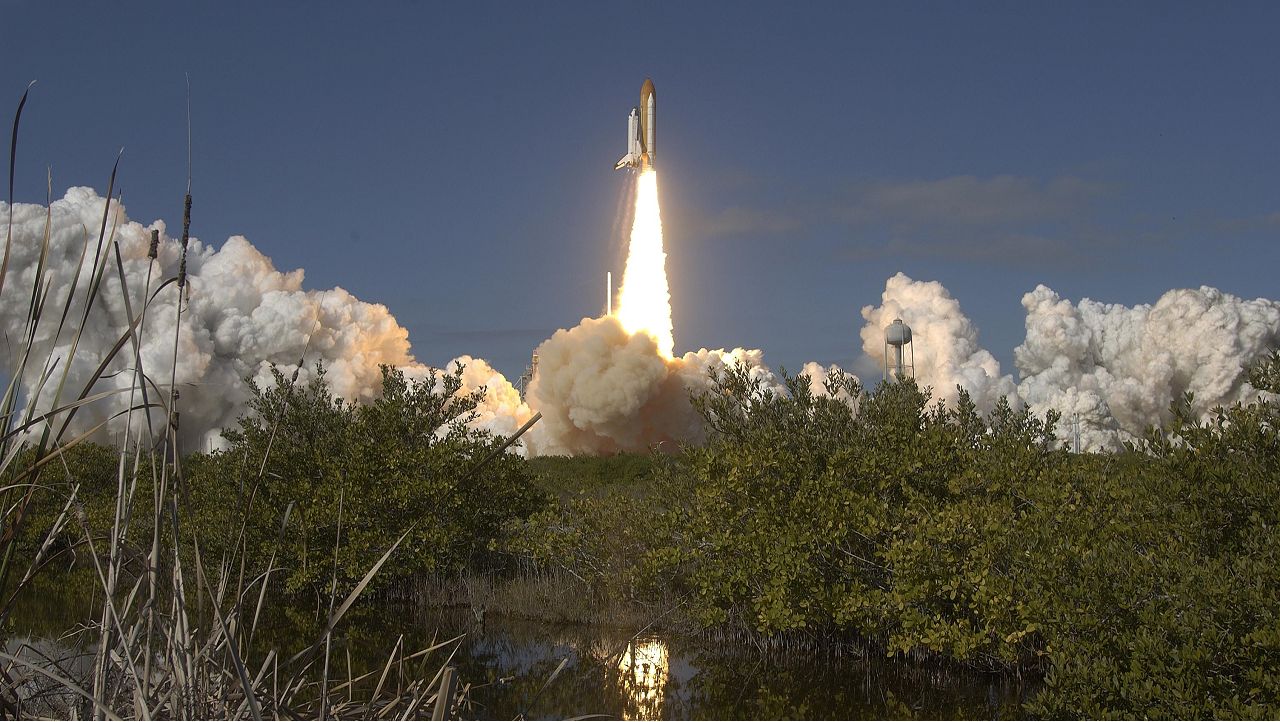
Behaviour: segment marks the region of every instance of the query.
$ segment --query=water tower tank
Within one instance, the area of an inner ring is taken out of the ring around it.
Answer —
[[[914,351],[911,328],[899,318],[894,320],[885,330],[885,372],[888,379],[899,379],[914,375]]]

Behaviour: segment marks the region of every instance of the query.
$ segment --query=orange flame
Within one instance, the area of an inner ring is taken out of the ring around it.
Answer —
[[[638,180],[634,219],[628,254],[616,315],[625,330],[630,334],[645,333],[652,337],[664,358],[672,359],[674,346],[669,288],[665,268],[665,255],[655,172],[651,169],[643,172]]]

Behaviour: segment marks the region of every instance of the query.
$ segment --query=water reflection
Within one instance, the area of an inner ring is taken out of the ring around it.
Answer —
[[[877,656],[837,656],[805,650],[761,656],[756,650],[731,643],[676,636],[631,638],[635,630],[543,623],[490,616],[484,626],[477,626],[469,610],[440,612],[384,604],[353,608],[335,638],[335,659],[348,659],[354,675],[381,670],[400,633],[405,633],[404,649],[422,649],[437,641],[465,633],[459,649],[448,661],[472,687],[471,704],[461,714],[473,719],[553,719],[589,715],[628,719],[811,719],[904,718],[987,719],[1019,715],[1019,700],[1029,693],[1011,679],[893,661]],[[59,595],[51,592],[37,600],[25,600],[13,614],[16,631],[53,638],[84,618],[84,610],[58,607]],[[267,620],[255,638],[255,660],[272,647],[288,654],[319,633],[312,609]],[[442,650],[421,661],[424,666],[445,664],[450,650]]]
[[[676,636],[653,636],[631,640],[626,630],[491,618],[487,627],[469,634],[460,653],[463,677],[476,684],[505,679],[509,682],[477,687],[470,716],[479,719],[558,719],[587,715],[626,719],[985,719],[1019,716],[1019,701],[1026,691],[1007,678],[886,660],[880,656],[836,655],[805,650],[762,656],[754,648]],[[437,613],[422,620],[428,628],[448,628],[449,620]],[[566,658],[566,666],[549,686],[543,685]]]
[[[668,676],[668,650],[666,644],[655,638],[635,640],[628,643],[626,651],[620,656],[618,666],[622,687],[630,703],[623,708],[623,719],[649,720],[661,718],[661,709]]]

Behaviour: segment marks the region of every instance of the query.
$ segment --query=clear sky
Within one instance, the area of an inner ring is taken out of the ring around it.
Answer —
[[[342,286],[364,300],[385,303],[406,327],[418,359],[438,365],[461,353],[484,357],[514,378],[537,342],[603,307],[603,272],[622,270],[618,211],[626,179],[611,166],[625,151],[625,120],[645,76],[654,78],[659,100],[659,169],[678,351],[739,346],[764,348],[767,362],[796,369],[806,360],[856,365],[861,306],[878,302],[886,278],[898,271],[946,285],[981,329],[981,341],[1012,371],[1012,350],[1024,337],[1021,295],[1042,282],[1069,297],[1130,304],[1155,301],[1168,288],[1209,285],[1246,297],[1280,297],[1280,3],[1069,2],[953,3],[483,3],[351,2],[83,3],[0,0],[0,91],[5,127],[27,81],[39,79],[24,118],[16,197],[25,202],[43,201],[45,167],[52,166],[56,196],[73,184],[104,188],[116,151],[125,146],[119,183],[131,218],[179,225],[185,180],[184,71],[191,74],[194,119],[194,235],[216,244],[243,233],[283,270],[305,267],[308,287]]]

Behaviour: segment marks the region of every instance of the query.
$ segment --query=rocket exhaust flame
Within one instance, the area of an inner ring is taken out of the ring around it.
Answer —
[[[639,106],[633,108],[628,119],[628,152],[614,167],[639,171],[629,249],[616,316],[627,334],[645,333],[653,338],[663,359],[670,360],[673,356],[673,341],[669,291],[666,275],[661,222],[653,160],[656,148],[656,94],[652,80],[646,78],[641,90]]]
[[[654,339],[658,350],[665,360],[673,357],[674,344],[669,290],[665,267],[665,255],[655,172],[650,169],[643,172],[638,179],[634,217],[627,260],[618,301],[617,317],[628,334],[646,333]]]

